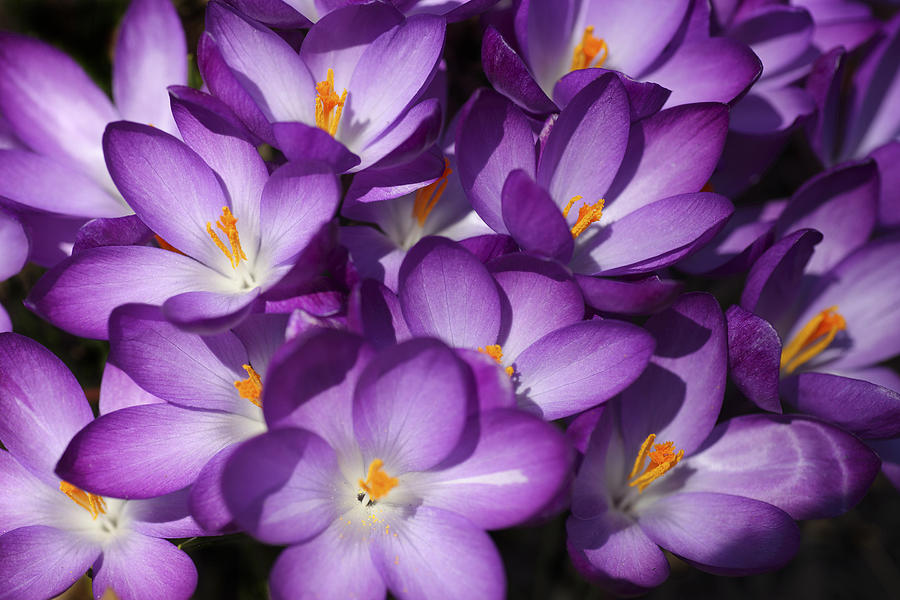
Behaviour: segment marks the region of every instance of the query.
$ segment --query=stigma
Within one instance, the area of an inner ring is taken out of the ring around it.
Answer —
[[[444,161],[444,169],[442,175],[434,182],[416,191],[415,196],[412,214],[416,219],[420,227],[423,227],[430,213],[442,196],[447,184],[448,177],[452,172],[449,165],[449,161],[445,156]]]
[[[592,67],[601,67],[604,63],[608,56],[608,48],[606,43],[602,38],[598,38],[593,35],[594,29],[593,25],[585,28],[581,41],[574,49],[570,70],[572,71]],[[596,64],[592,64],[596,60]]]
[[[243,369],[247,372],[248,376],[246,379],[234,381],[234,385],[241,397],[248,400],[258,407],[261,407],[261,403],[262,385],[260,375],[248,364],[243,364]]]
[[[629,486],[638,488],[639,493],[643,492],[646,487],[673,468],[684,457],[684,449],[675,452],[674,442],[668,441],[662,444],[653,444],[657,434],[650,434],[643,443],[636,459],[632,470],[629,476]],[[649,462],[641,473],[647,458]]]
[[[791,374],[799,367],[824,351],[833,341],[838,331],[846,330],[846,321],[837,311],[838,306],[833,306],[821,311],[806,324],[783,349],[780,362],[780,367],[787,375]]]
[[[495,360],[497,364],[502,366],[502,361],[503,353],[500,345],[495,344],[477,348],[477,351],[487,355]],[[507,375],[511,377],[514,373],[514,368],[511,366],[507,366],[504,370]]]
[[[379,500],[385,497],[399,482],[398,478],[391,477],[382,469],[384,462],[377,458],[372,460],[368,468],[366,480],[358,479],[359,488],[373,501]]]
[[[339,97],[334,88],[334,69],[328,68],[326,80],[316,83],[315,118],[317,127],[329,133],[333,138],[336,134],[347,95],[346,89]]]
[[[573,238],[577,238],[592,224],[600,220],[605,203],[605,199],[600,199],[594,204],[583,203],[579,209],[578,217],[575,224],[570,230]],[[575,202],[582,200],[582,195],[577,195],[572,197],[563,210],[563,215],[566,219]]]
[[[223,205],[222,210],[222,215],[216,223],[217,228],[223,232],[230,246],[230,250],[225,245],[218,235],[212,228],[211,223],[207,222],[206,228],[208,233],[213,241],[229,260],[233,268],[236,270],[242,259],[246,260],[246,256],[241,246],[239,235],[238,231],[236,227],[237,218],[233,216],[229,207]]]
[[[93,520],[96,520],[100,514],[105,514],[107,507],[105,500],[100,496],[86,492],[75,486],[65,481],[61,481],[59,488],[64,493],[77,504],[89,512]]]

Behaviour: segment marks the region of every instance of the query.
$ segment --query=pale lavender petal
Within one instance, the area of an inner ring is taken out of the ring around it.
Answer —
[[[15,490],[14,494],[10,493],[0,496],[0,536],[22,527],[45,524],[59,519],[63,503],[67,503],[71,501],[59,492],[58,487],[51,487],[48,481],[39,479],[24,466],[8,451],[0,451],[0,486],[7,490]]]
[[[587,303],[598,311],[624,315],[643,315],[656,312],[671,304],[681,292],[684,286],[682,282],[669,279],[662,279],[655,274],[636,279],[615,279],[580,275],[576,274],[575,278],[581,288]]]
[[[100,545],[88,541],[83,537],[64,530],[43,526],[31,526],[18,529],[0,536],[0,577],[5,583],[0,595],[1,600],[45,600],[63,592],[85,573],[101,552]]]
[[[165,318],[186,331],[207,335],[216,334],[235,326],[248,314],[252,311],[261,291],[258,287],[242,292],[191,291],[172,296],[163,302],[162,309]]]
[[[94,576],[93,583],[95,598],[99,598],[107,589],[112,589],[118,598],[130,600],[156,600],[160,598],[175,600],[188,600],[192,595],[197,583],[197,571],[189,556],[167,540],[137,534],[117,538],[115,542],[105,547],[100,559],[93,565]]]
[[[205,531],[192,517],[189,508],[189,499],[191,492],[191,488],[183,488],[172,493],[143,500],[131,500],[124,505],[124,513],[129,519],[133,519],[132,524],[135,531],[147,536],[164,538],[185,538],[205,535]]]
[[[78,230],[71,254],[75,254],[90,248],[107,246],[148,245],[153,239],[153,233],[140,219],[137,215],[133,215],[113,218],[100,218],[91,220]]]
[[[282,151],[289,161],[308,161],[323,162],[331,166],[336,173],[340,173],[351,170],[360,164],[360,157],[352,152],[343,144],[335,139],[327,132],[313,125],[296,122],[277,122],[272,125],[274,140],[273,144]]]
[[[437,141],[442,127],[444,115],[440,100],[436,98],[427,98],[415,104],[391,123],[389,127],[375,139],[369,142],[361,152],[361,163],[352,169],[355,172],[373,165],[384,168],[401,165],[414,159]]]
[[[501,208],[506,229],[524,251],[534,255],[555,259],[566,264],[571,257],[574,246],[573,237],[560,209],[548,192],[539,185],[523,170],[517,169],[510,174],[503,187]]]
[[[128,375],[108,361],[104,368],[100,389],[99,412],[102,415],[131,406],[166,402],[162,399],[154,396],[136,384]]]
[[[11,213],[0,209],[0,245],[3,249],[3,254],[0,258],[0,280],[8,278],[18,273],[25,266],[30,249],[28,237],[20,221]]]
[[[572,58],[572,41],[574,30],[579,19],[579,3],[567,1],[561,2],[554,0],[533,0],[519,10],[525,11],[524,31],[519,33],[517,24],[517,31],[520,40],[527,38],[527,43],[523,42],[526,57],[537,82],[548,95],[556,81],[569,70]]]
[[[242,443],[236,443],[225,448],[209,460],[199,473],[194,483],[190,488],[190,496],[189,501],[190,513],[199,525],[208,532],[220,532],[231,531],[239,529],[227,504],[222,483],[224,472],[228,462]]]

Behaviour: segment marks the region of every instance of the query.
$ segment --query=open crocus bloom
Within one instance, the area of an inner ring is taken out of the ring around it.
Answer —
[[[0,409],[5,417],[0,424],[0,438],[8,451],[0,451],[0,482],[4,490],[16,491],[0,496],[0,578],[5,584],[0,596],[5,599],[41,600],[57,595],[81,577],[88,568],[93,568],[95,598],[100,598],[108,588],[123,600],[189,599],[196,584],[197,573],[189,556],[164,539],[202,535],[202,531],[188,515],[187,489],[148,500],[128,501],[96,495],[75,486],[54,474],[55,465],[72,437],[94,417],[76,380],[61,361],[37,343],[13,333],[0,334]]]
[[[345,6],[353,4],[353,0],[225,0],[246,15],[274,27],[284,28],[307,27],[332,11]],[[471,17],[485,10],[497,2],[496,0],[387,0],[385,4],[390,4],[407,15],[422,14],[431,14],[443,16],[449,22],[460,21]]]
[[[112,246],[89,248],[56,266],[33,288],[29,301],[31,308],[59,326],[81,336],[106,338],[108,317],[115,307],[128,303],[160,304],[166,318],[181,327],[200,332],[220,332],[236,324],[251,311],[258,298],[278,292],[278,287],[317,268],[319,259],[304,259],[325,224],[332,219],[340,196],[336,178],[325,164],[309,162],[285,164],[270,175],[255,147],[237,137],[209,129],[194,113],[194,105],[173,99],[173,107],[185,143],[152,127],[124,122],[109,125],[104,141],[111,174],[121,192],[147,227],[158,237],[160,247],[140,246]]]
[[[450,349],[434,339],[416,339],[386,349],[372,357],[360,338],[337,330],[322,330],[287,343],[271,365],[262,404],[271,431],[242,445],[226,466],[224,482],[226,498],[238,522],[256,537],[269,543],[290,545],[274,566],[270,580],[273,598],[284,599],[315,593],[330,597],[384,598],[386,589],[400,599],[502,598],[505,587],[500,557],[484,530],[511,526],[536,514],[557,494],[566,477],[569,453],[564,438],[551,426],[512,407],[512,395],[496,396],[491,407],[477,405],[469,369]]]
[[[210,2],[207,14],[207,33],[199,45],[200,66],[211,92],[230,105],[256,136],[283,151],[289,159],[312,158],[329,161],[338,172],[357,172],[374,164],[401,163],[415,157],[435,141],[441,122],[441,108],[437,97],[424,99],[438,66],[444,38],[445,21],[438,17],[423,15],[406,18],[394,8],[380,3],[350,6],[332,12],[310,29],[303,42],[299,55],[280,36],[258,24],[254,24],[218,2]]]
[[[0,150],[0,195],[42,232],[34,241],[33,260],[48,267],[68,255],[78,227],[90,218],[126,216],[132,211],[117,191],[106,168],[101,141],[107,123],[125,119],[149,124],[175,134],[166,86],[187,83],[187,49],[180,21],[169,0],[133,0],[121,23],[115,50],[112,82],[114,105],[73,59],[41,42],[6,32],[0,38],[0,110],[21,147]]]
[[[539,114],[551,112],[562,106],[558,81],[565,88],[565,76],[570,73],[577,80],[594,77],[607,70],[615,70],[634,80],[655,82],[672,91],[667,106],[698,102],[730,102],[747,88],[761,71],[759,61],[744,44],[729,38],[709,38],[709,10],[706,3],[687,0],[653,0],[636,4],[628,0],[533,0],[520,5],[514,22],[515,40],[505,39],[492,27],[486,31],[482,52],[485,72],[494,87],[527,111]]]
[[[808,263],[813,265],[819,248],[814,248],[821,235],[813,230],[800,230],[785,237],[761,256],[751,271],[739,305],[728,309],[729,344],[732,378],[744,394],[764,409],[780,412],[779,394],[799,411],[833,422],[867,440],[900,436],[900,387],[896,387],[896,374],[877,364],[900,353],[900,341],[894,333],[900,325],[900,309],[892,296],[900,282],[900,240],[896,236],[879,239],[859,248],[817,276],[802,268]]]
[[[632,382],[644,370],[654,345],[648,333],[630,323],[609,319],[584,320],[584,301],[578,285],[559,264],[518,253],[498,257],[485,265],[459,244],[438,237],[423,238],[407,255],[401,267],[397,295],[370,282],[359,289],[357,321],[364,335],[377,344],[388,344],[413,337],[436,337],[456,348],[488,382],[500,378],[500,385],[514,390],[520,406],[549,420],[570,416],[608,400]]]
[[[95,420],[77,434],[61,459],[57,470],[67,481],[103,494],[126,498],[149,498],[190,486],[192,512],[207,530],[219,530],[230,523],[220,492],[221,467],[239,443],[265,431],[261,410],[262,391],[270,357],[283,342],[288,315],[251,314],[235,330],[203,337],[181,331],[163,319],[157,306],[127,305],[113,312],[110,322],[110,363],[156,399],[156,403],[122,408]]]
[[[485,89],[471,100],[460,119],[457,148],[460,179],[475,210],[495,232],[511,235],[524,251],[560,260],[578,275],[588,303],[604,302],[595,275],[607,276],[643,274],[675,263],[711,238],[723,225],[734,209],[724,196],[701,191],[716,165],[727,131],[727,107],[717,104],[693,104],[667,109],[632,123],[630,99],[618,76],[610,73],[597,78],[574,96],[549,129],[542,132],[537,156],[535,139],[529,119],[507,99]]]
[[[603,407],[595,425],[573,488],[572,515],[567,522],[569,551],[575,565],[585,576],[619,594],[639,594],[662,583],[670,572],[662,547],[702,570],[724,575],[747,575],[780,568],[795,554],[800,537],[794,519],[822,518],[840,515],[861,500],[878,471],[879,458],[852,434],[809,418],[756,415],[737,417],[716,425],[725,387],[726,359],[726,331],[720,307],[712,296],[696,293],[682,296],[670,309],[649,319],[647,327],[657,339],[657,353],[645,373],[617,399]]]

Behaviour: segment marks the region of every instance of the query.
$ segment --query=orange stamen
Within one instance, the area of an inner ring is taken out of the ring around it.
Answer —
[[[673,468],[684,457],[684,449],[675,452],[674,442],[668,441],[662,444],[653,445],[656,435],[651,433],[643,443],[637,456],[632,470],[629,476],[630,481],[629,486],[633,487],[637,486],[640,494],[647,486]],[[649,462],[643,472],[639,475],[646,458],[649,458]]]
[[[580,236],[591,224],[600,220],[605,203],[605,199],[599,199],[596,203],[592,204],[585,203],[581,205],[575,225],[570,230],[574,239]],[[563,216],[567,218],[570,210],[575,203],[583,198],[580,194],[572,197],[563,210]]]
[[[382,468],[384,464],[382,460],[375,458],[369,465],[367,476],[365,480],[358,480],[360,488],[373,500],[378,500],[386,496],[390,490],[397,486],[400,481],[396,478],[390,477]]]
[[[597,38],[593,35],[594,29],[593,25],[586,27],[581,41],[574,50],[570,70],[574,70],[583,69],[591,67],[601,67],[604,63],[608,56],[608,47],[605,41],[601,38]],[[592,64],[596,60],[596,64]]]
[[[441,176],[434,182],[416,191],[412,215],[417,219],[420,228],[423,226],[428,216],[440,199],[446,187],[448,176],[453,172],[450,168],[448,159],[444,157],[444,170]]]
[[[173,246],[167,242],[161,237],[158,235],[154,235],[154,238],[160,248],[166,250],[179,254],[184,254]]]
[[[259,374],[247,363],[242,366],[248,375],[247,379],[235,381],[234,385],[241,397],[247,399],[255,405],[261,408],[261,402],[262,384]]]
[[[89,512],[95,521],[100,514],[105,514],[107,506],[105,500],[100,496],[86,492],[75,486],[61,480],[59,488],[64,493],[77,504]]]
[[[788,375],[826,349],[833,341],[838,331],[846,330],[846,321],[837,311],[838,306],[833,306],[823,310],[810,320],[783,349],[781,356],[780,367]]]
[[[345,89],[339,97],[334,88],[334,72],[330,67],[327,71],[326,80],[316,83],[315,118],[317,127],[329,133],[333,138],[336,134],[347,94]]]
[[[477,351],[487,355],[494,359],[499,365],[502,365],[502,360],[503,354],[501,346],[495,344],[477,348]],[[508,366],[503,369],[507,375],[511,377],[514,373],[514,369],[512,366]]]
[[[236,270],[241,260],[247,258],[242,249],[238,232],[236,226],[237,218],[234,217],[229,207],[223,205],[222,210],[222,215],[216,223],[217,228],[221,230],[226,236],[231,248],[229,251],[213,229],[210,222],[207,222],[207,232],[218,247],[225,255],[229,260],[233,268]]]

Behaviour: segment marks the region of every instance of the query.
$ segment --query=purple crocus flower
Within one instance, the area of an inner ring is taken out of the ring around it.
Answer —
[[[486,31],[482,51],[485,72],[494,87],[527,111],[541,115],[564,107],[563,96],[570,95],[570,89],[609,70],[619,71],[633,80],[657,83],[672,91],[667,106],[699,102],[730,102],[747,88],[761,71],[759,61],[745,45],[733,39],[709,37],[709,9],[705,2],[686,0],[653,0],[636,4],[628,0],[531,0],[519,4],[511,23],[504,26],[512,32],[505,37],[492,27]]]
[[[28,300],[31,308],[58,326],[81,336],[107,338],[107,321],[113,308],[128,303],[161,304],[165,318],[182,327],[203,332],[217,332],[230,328],[252,311],[257,300],[288,293],[288,283],[308,277],[319,268],[318,257],[303,257],[318,233],[332,219],[340,196],[336,178],[323,163],[288,163],[271,174],[254,146],[235,136],[219,132],[220,122],[207,127],[189,103],[173,99],[173,109],[186,144],[156,128],[123,121],[110,125],[103,139],[112,178],[140,219],[173,251],[147,246],[100,246],[81,251],[49,271],[32,290]]]
[[[456,147],[461,182],[475,210],[495,232],[511,235],[524,251],[560,260],[576,273],[588,303],[601,310],[616,292],[597,277],[645,274],[673,264],[709,240],[723,226],[733,210],[731,203],[720,195],[701,191],[716,165],[727,131],[727,107],[720,104],[696,104],[674,107],[631,122],[632,105],[624,87],[615,73],[600,76],[575,95],[553,123],[536,140],[529,119],[507,99],[486,89],[475,95],[461,117]]]
[[[220,530],[231,522],[221,498],[221,468],[239,443],[265,431],[261,408],[262,386],[271,356],[283,341],[288,315],[253,314],[232,331],[205,337],[183,332],[164,320],[158,308],[144,305],[127,305],[114,311],[110,320],[110,363],[159,402],[121,408],[90,423],[74,437],[56,468],[62,477],[79,487],[122,498],[150,498],[192,485],[190,502],[194,516],[207,530]]]
[[[69,255],[76,230],[90,218],[123,216],[132,212],[115,187],[105,165],[101,141],[106,124],[123,119],[146,123],[175,134],[175,124],[170,111],[166,86],[187,83],[187,49],[180,20],[169,0],[133,0],[121,23],[115,49],[112,82],[114,105],[73,59],[45,43],[12,33],[0,34],[0,111],[21,147],[0,150],[0,196],[35,226],[33,260],[48,267]]]
[[[148,500],[126,501],[90,493],[60,479],[53,469],[73,435],[93,420],[93,414],[78,383],[61,361],[36,342],[10,332],[0,334],[0,411],[5,416],[0,423],[0,438],[7,451],[0,451],[0,486],[16,492],[0,496],[0,578],[4,583],[0,599],[40,600],[60,594],[92,567],[94,596],[99,600],[108,588],[123,600],[187,599],[192,595],[198,574],[189,556],[164,539],[202,535],[202,531],[187,513],[187,490]]]
[[[15,275],[23,268],[29,257],[30,247],[28,236],[19,219],[8,211],[0,209],[0,246],[2,250],[0,264],[0,280],[5,280]],[[7,332],[12,331],[12,324],[5,308],[0,305],[0,332]]]
[[[417,339],[389,347],[373,356],[360,339],[346,331],[322,330],[289,342],[272,361],[263,396],[263,409],[271,431],[243,444],[226,466],[224,481],[226,497],[239,523],[251,534],[268,543],[290,545],[277,560],[270,577],[272,598],[283,599],[316,594],[329,597],[384,598],[386,589],[400,599],[502,598],[505,586],[500,556],[484,530],[513,526],[533,516],[554,498],[567,478],[569,451],[564,438],[552,426],[511,406],[512,395],[495,395],[492,406],[477,405],[469,369],[452,350],[435,340]]]
[[[329,161],[340,172],[356,172],[378,163],[380,167],[406,162],[430,146],[436,138],[442,121],[440,101],[427,90],[437,70],[443,45],[445,24],[441,17],[422,15],[406,18],[394,8],[380,3],[349,6],[330,13],[308,31],[299,54],[276,33],[248,20],[220,2],[210,2],[207,13],[207,31],[197,48],[201,70],[211,91],[229,105],[257,137],[283,151],[289,159],[315,158]]]
[[[399,273],[398,295],[370,281],[359,289],[357,321],[362,332],[377,345],[386,345],[412,337],[435,337],[460,350],[461,356],[468,360],[491,391],[495,385],[514,390],[520,405],[548,420],[566,417],[600,404],[628,386],[644,369],[654,346],[652,340],[639,326],[610,319],[583,320],[585,311],[582,294],[569,273],[556,263],[521,254],[511,254],[494,259],[486,265],[460,245],[443,238],[430,237],[422,240],[407,253]]]
[[[333,10],[353,4],[355,0],[225,0],[248,17],[278,28],[308,27]],[[430,14],[442,16],[449,22],[464,20],[486,10],[499,0],[381,0],[407,15]]]
[[[588,442],[584,459],[573,486],[572,514],[567,523],[569,552],[577,568],[589,579],[616,593],[634,595],[661,584],[670,571],[662,547],[702,570],[725,575],[749,575],[782,567],[797,550],[800,535],[794,519],[833,517],[844,512],[860,501],[879,470],[878,457],[855,437],[835,427],[808,418],[767,415],[741,416],[716,424],[725,388],[726,362],[726,331],[722,312],[714,298],[704,293],[684,294],[669,310],[650,318],[646,325],[657,339],[657,352],[645,373],[617,399],[603,407]]]
[[[895,334],[900,326],[900,309],[892,293],[900,283],[900,238],[889,237],[866,243],[833,265],[823,267],[819,250],[813,246],[823,237],[816,230],[802,229],[784,237],[763,254],[751,270],[739,305],[727,310],[731,375],[741,391],[765,410],[780,412],[779,394],[797,410],[835,423],[867,440],[900,436],[900,392],[883,386],[882,381],[895,381],[896,375],[877,364],[900,353],[900,345]],[[822,242],[824,256],[828,258],[828,240]]]

